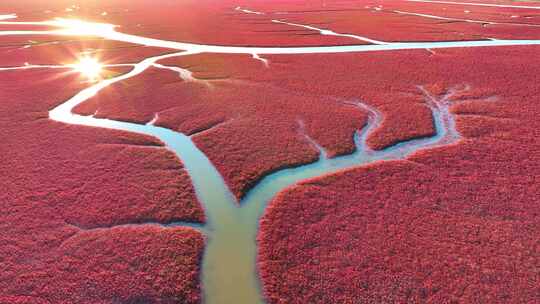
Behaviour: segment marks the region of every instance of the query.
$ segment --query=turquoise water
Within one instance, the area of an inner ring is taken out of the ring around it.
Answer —
[[[438,146],[454,142],[460,138],[455,129],[453,117],[449,112],[448,95],[437,101],[425,91],[426,103],[432,110],[436,134],[432,137],[412,140],[401,143],[380,151],[373,151],[367,147],[366,140],[370,133],[379,127],[383,118],[377,111],[361,103],[357,103],[358,111],[365,111],[370,115],[367,125],[355,134],[356,152],[351,154],[330,159],[325,158],[326,153],[321,150],[320,157],[317,162],[293,168],[280,170],[265,177],[248,193],[242,201],[237,202],[219,173],[203,152],[196,147],[189,136],[149,124],[144,125],[78,115],[71,113],[71,109],[95,90],[90,90],[77,96],[50,112],[50,118],[76,125],[94,126],[125,131],[152,136],[160,139],[183,163],[191,178],[197,195],[205,210],[207,221],[199,230],[207,236],[207,244],[202,262],[201,275],[204,303],[209,304],[235,303],[240,304],[264,303],[257,270],[257,247],[256,240],[259,220],[272,198],[281,191],[303,180],[382,160],[402,159],[420,149]],[[306,137],[306,141],[321,149],[315,142]]]

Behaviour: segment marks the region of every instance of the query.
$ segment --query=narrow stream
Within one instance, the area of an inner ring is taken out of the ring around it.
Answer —
[[[250,54],[260,59],[257,54],[280,54],[331,53],[462,47],[523,45],[540,45],[540,40],[501,40],[413,43],[392,43],[377,45],[336,46],[314,47],[245,47],[200,45],[147,38],[116,32],[113,26],[76,21],[64,21],[63,25],[52,25],[64,28],[58,31],[0,31],[0,35],[43,34],[59,34],[77,36],[82,33],[108,39],[144,45],[168,48],[183,51],[149,58],[135,64],[130,72],[114,78],[103,80],[82,91],[49,112],[49,117],[53,120],[69,124],[106,128],[153,136],[159,139],[182,161],[192,180],[197,195],[205,210],[207,222],[201,230],[208,238],[201,269],[202,292],[205,304],[251,304],[264,303],[261,291],[256,262],[257,252],[256,240],[259,220],[268,204],[277,193],[301,181],[377,161],[403,159],[415,151],[455,143],[460,137],[455,128],[454,119],[449,109],[453,91],[437,99],[422,88],[418,88],[432,112],[436,135],[432,137],[406,141],[380,151],[370,150],[366,144],[367,137],[380,126],[383,118],[377,111],[361,103],[356,103],[358,110],[369,114],[369,123],[355,135],[356,150],[353,154],[327,159],[323,150],[319,160],[315,163],[279,171],[267,176],[250,191],[239,205],[219,173],[203,152],[199,150],[189,136],[149,124],[143,125],[79,115],[72,113],[72,109],[92,97],[108,86],[139,74],[163,59],[202,52]],[[31,22],[48,25],[63,21]],[[0,22],[0,24],[27,24],[14,22]],[[309,142],[318,147],[313,141],[306,138]]]
[[[291,186],[304,180],[329,174],[348,168],[352,168],[376,161],[402,159],[420,149],[434,147],[449,144],[457,141],[460,137],[455,128],[454,120],[449,111],[449,100],[451,93],[440,100],[436,100],[431,96],[426,95],[426,102],[430,102],[436,133],[434,137],[406,141],[381,151],[371,151],[366,144],[366,140],[370,133],[379,127],[382,120],[381,115],[376,111],[362,104],[358,104],[360,110],[368,111],[370,118],[368,123],[355,137],[357,150],[352,154],[331,159],[321,157],[317,162],[299,167],[281,170],[267,176],[251,190],[241,202],[240,207],[235,209],[231,215],[227,209],[225,218],[218,214],[213,219],[212,224],[217,230],[211,232],[203,263],[202,281],[204,286],[205,304],[217,304],[234,303],[245,304],[264,303],[257,268],[257,251],[256,240],[260,218],[271,201],[278,193]],[[321,150],[321,156],[326,154]]]
[[[427,42],[377,42],[381,44],[374,44],[326,46],[292,47],[264,47],[209,45],[164,40],[132,35],[116,31],[114,25],[101,23],[87,22],[79,20],[58,18],[50,21],[30,22],[0,21],[0,25],[35,25],[55,27],[60,29],[41,31],[0,31],[0,36],[5,35],[51,35],[74,36],[92,36],[110,40],[154,47],[160,47],[175,50],[187,50],[195,52],[230,54],[304,54],[359,52],[426,49],[474,47],[514,46],[521,45],[540,45],[540,40],[501,40],[497,39]],[[305,25],[293,24],[297,26],[310,27]],[[367,37],[360,38],[374,41]],[[333,34],[342,35],[333,32]],[[322,30],[328,32],[332,31]]]
[[[197,148],[189,137],[183,134],[149,124],[144,125],[78,115],[71,112],[73,108],[94,95],[107,86],[140,73],[160,59],[191,54],[187,52],[180,52],[146,59],[136,66],[131,72],[99,83],[82,91],[50,112],[50,118],[65,123],[114,129],[152,136],[160,139],[183,163],[191,178],[198,197],[204,207],[207,218],[207,222],[202,230],[207,236],[207,244],[202,263],[201,274],[204,302],[208,304],[223,304],[228,303],[249,304],[264,303],[261,291],[256,262],[257,252],[256,240],[259,220],[268,204],[277,193],[305,179],[316,177],[379,160],[401,159],[417,150],[451,143],[459,139],[453,119],[448,110],[450,94],[440,100],[436,100],[425,91],[426,102],[432,110],[436,134],[432,137],[407,141],[381,151],[370,150],[365,143],[370,133],[380,126],[382,118],[377,111],[361,103],[357,104],[359,111],[367,111],[369,115],[368,125],[355,135],[356,153],[331,159],[325,158],[326,153],[321,150],[321,157],[317,162],[299,167],[281,170],[267,176],[247,194],[239,205],[219,173],[202,151]]]

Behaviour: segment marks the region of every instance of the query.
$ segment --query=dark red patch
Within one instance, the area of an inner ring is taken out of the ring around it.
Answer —
[[[4,203],[1,215],[0,250],[4,270],[0,276],[0,302],[13,303],[39,303],[43,301],[66,301],[75,303],[136,302],[175,303],[198,303],[200,299],[198,282],[199,262],[204,243],[200,233],[188,228],[163,228],[156,225],[147,225],[111,228],[118,225],[146,223],[167,223],[177,221],[204,221],[203,211],[197,200],[189,177],[176,157],[162,147],[162,143],[152,138],[111,130],[67,125],[48,120],[48,110],[61,103],[86,86],[76,75],[40,69],[23,71],[0,72],[0,83],[5,84],[0,92],[0,135],[2,142],[0,153],[5,161],[0,162],[1,189],[0,200]]]
[[[536,155],[540,155],[540,146],[536,132],[540,125],[537,118],[540,112],[536,97],[540,92],[529,71],[540,67],[535,63],[522,64],[523,59],[537,52],[537,47],[517,47],[453,50],[445,50],[432,57],[430,65],[413,56],[417,69],[407,69],[395,64],[392,70],[400,80],[392,84],[397,86],[411,82],[405,72],[422,79],[424,74],[433,81],[440,80],[440,84],[424,87],[435,95],[445,94],[449,86],[441,83],[468,83],[472,89],[454,97],[461,102],[450,109],[457,115],[457,126],[464,138],[459,144],[418,152],[405,161],[382,162],[346,171],[301,184],[286,191],[275,199],[261,222],[259,261],[266,296],[269,303],[359,303],[404,302],[436,303],[449,302],[533,303],[538,297],[537,255],[538,216],[540,212],[540,188],[534,177],[540,174]],[[380,55],[376,57],[384,68],[388,63]]]

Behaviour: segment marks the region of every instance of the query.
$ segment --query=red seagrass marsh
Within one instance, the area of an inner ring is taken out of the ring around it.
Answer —
[[[145,304],[149,303],[238,304],[439,303],[540,303],[540,102],[540,2],[501,0],[321,0],[128,1],[4,0],[0,3],[0,231],[0,303],[35,304]]]

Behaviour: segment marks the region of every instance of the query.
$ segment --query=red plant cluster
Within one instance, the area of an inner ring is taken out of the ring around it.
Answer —
[[[540,24],[540,15],[536,10],[524,9],[471,6],[410,2],[399,1],[325,1],[324,6],[318,1],[308,4],[297,1],[281,1],[282,5],[276,5],[267,1],[251,1],[245,5],[251,9],[265,11],[269,17],[296,23],[311,25],[332,30],[339,33],[352,34],[389,42],[478,40],[491,38],[506,39],[538,39],[540,35],[540,27],[519,26],[515,24]],[[402,13],[414,13],[461,20],[447,20],[411,15]],[[514,24],[515,25],[492,25],[480,22],[476,23],[462,21],[471,20]],[[514,1],[506,4],[516,5]]]
[[[204,239],[199,233],[188,228],[174,228],[164,229],[158,226],[150,225],[142,227],[124,227],[89,230],[81,230],[56,224],[48,229],[43,228],[45,222],[41,220],[31,222],[24,220],[19,225],[36,225],[28,227],[20,227],[21,231],[9,241],[16,241],[19,246],[29,246],[23,250],[18,250],[13,246],[1,249],[5,266],[0,283],[0,302],[5,303],[188,303],[200,303],[199,264],[204,245]],[[28,228],[32,228],[33,238],[26,237]]]
[[[472,88],[454,96],[452,112],[456,114],[457,128],[464,138],[457,144],[415,153],[408,160],[376,163],[305,182],[282,193],[274,200],[261,222],[259,262],[266,297],[270,303],[535,303],[538,299],[538,246],[540,203],[540,187],[535,178],[540,175],[538,164],[540,152],[538,136],[540,107],[536,99],[540,91],[530,71],[540,68],[539,64],[526,59],[538,52],[537,47],[442,50],[428,60],[421,60],[420,53],[404,56],[394,53],[395,65],[390,65],[381,54],[373,55],[381,63],[380,70],[391,70],[396,77],[393,87],[411,83],[426,83],[430,80],[437,85],[424,87],[436,97],[446,93],[453,84],[468,84]],[[416,69],[407,68],[407,61],[414,61]]]
[[[0,215],[0,258],[2,266],[0,277],[0,303],[38,303],[46,301],[78,303],[146,302],[163,303],[198,303],[200,299],[198,282],[199,262],[204,243],[202,236],[190,228],[163,228],[157,225],[178,221],[204,222],[203,211],[197,200],[189,177],[176,157],[154,139],[129,133],[96,128],[67,125],[48,120],[48,110],[61,103],[86,86],[76,74],[67,74],[57,71],[34,69],[0,73],[0,81],[3,85],[0,94],[0,155],[0,176],[2,211]]]
[[[538,24],[540,17],[535,11],[523,9],[408,2],[395,0],[389,1],[268,1],[172,1],[151,7],[145,0],[120,0],[108,1],[106,8],[98,3],[88,2],[75,5],[70,1],[62,1],[46,2],[34,0],[28,1],[4,0],[4,7],[16,11],[22,20],[36,20],[51,19],[55,17],[80,18],[120,25],[122,31],[163,39],[206,44],[239,45],[281,45],[285,46],[300,45],[359,44],[364,42],[347,37],[319,36],[316,31],[270,22],[275,19],[329,28],[337,32],[365,36],[375,39],[391,41],[430,41],[497,38],[504,39],[531,38],[540,36],[540,29],[532,27],[487,25],[476,23],[455,22],[451,20],[440,20],[394,13],[396,10],[405,12],[425,14],[451,18],[510,23],[521,23]],[[236,10],[237,7],[264,14],[247,13]],[[515,5],[515,2],[507,1],[505,3]]]
[[[146,47],[127,43],[102,40],[75,40],[71,37],[61,36],[9,36],[6,40],[2,38],[2,43],[11,46],[0,48],[0,66],[21,66],[25,64],[40,65],[67,65],[77,63],[81,57],[92,57],[98,59],[101,64],[132,63],[138,62],[150,56],[157,56],[168,51],[160,48]],[[9,29],[13,30],[13,26]]]
[[[525,179],[515,186],[509,186],[509,179],[519,178],[508,174],[505,181],[497,182],[490,172],[469,174],[464,179],[455,168],[448,174],[441,173],[445,166],[432,167],[408,162],[390,162],[351,171],[304,184],[280,196],[261,223],[260,248],[260,266],[266,297],[269,303],[436,303],[456,302],[477,303],[533,303],[537,297],[537,236],[540,232],[534,213],[538,212],[538,191]],[[414,160],[441,163],[442,159],[434,155]]]
[[[432,110],[427,106],[415,100],[407,101],[405,97],[401,102],[408,104],[406,109],[397,112],[395,104],[383,105],[377,109],[385,114],[383,121],[382,126],[374,131],[368,138],[367,143],[372,149],[380,150],[406,140],[425,137],[433,136],[435,131],[432,119]]]
[[[428,3],[421,4],[418,2],[409,2],[391,1],[382,4],[385,10],[397,10],[422,14],[434,15],[449,18],[486,21],[490,22],[507,23],[539,24],[540,13],[534,9],[516,8],[505,8],[489,6],[453,5],[446,4]],[[461,1],[464,2],[476,2],[484,4],[520,6],[538,6],[538,4],[533,2],[525,2],[517,3],[517,1],[486,1],[480,0],[478,1]]]
[[[67,18],[76,18],[119,25],[118,30],[122,32],[160,39],[205,44],[225,45],[264,46],[332,45],[351,44],[358,44],[357,40],[345,37],[326,36],[321,37],[311,30],[291,27],[287,25],[272,22],[270,16],[245,13],[235,9],[243,3],[231,0],[223,1],[202,0],[198,1],[169,1],[155,5],[151,5],[145,0],[118,0],[108,1],[106,7],[101,3],[88,1],[77,4],[73,8],[73,1],[57,1],[44,3],[38,0],[31,0],[22,2],[14,0],[4,0],[2,5],[17,13],[20,20],[32,20],[39,21],[56,17]],[[48,11],[48,13],[35,13]]]

